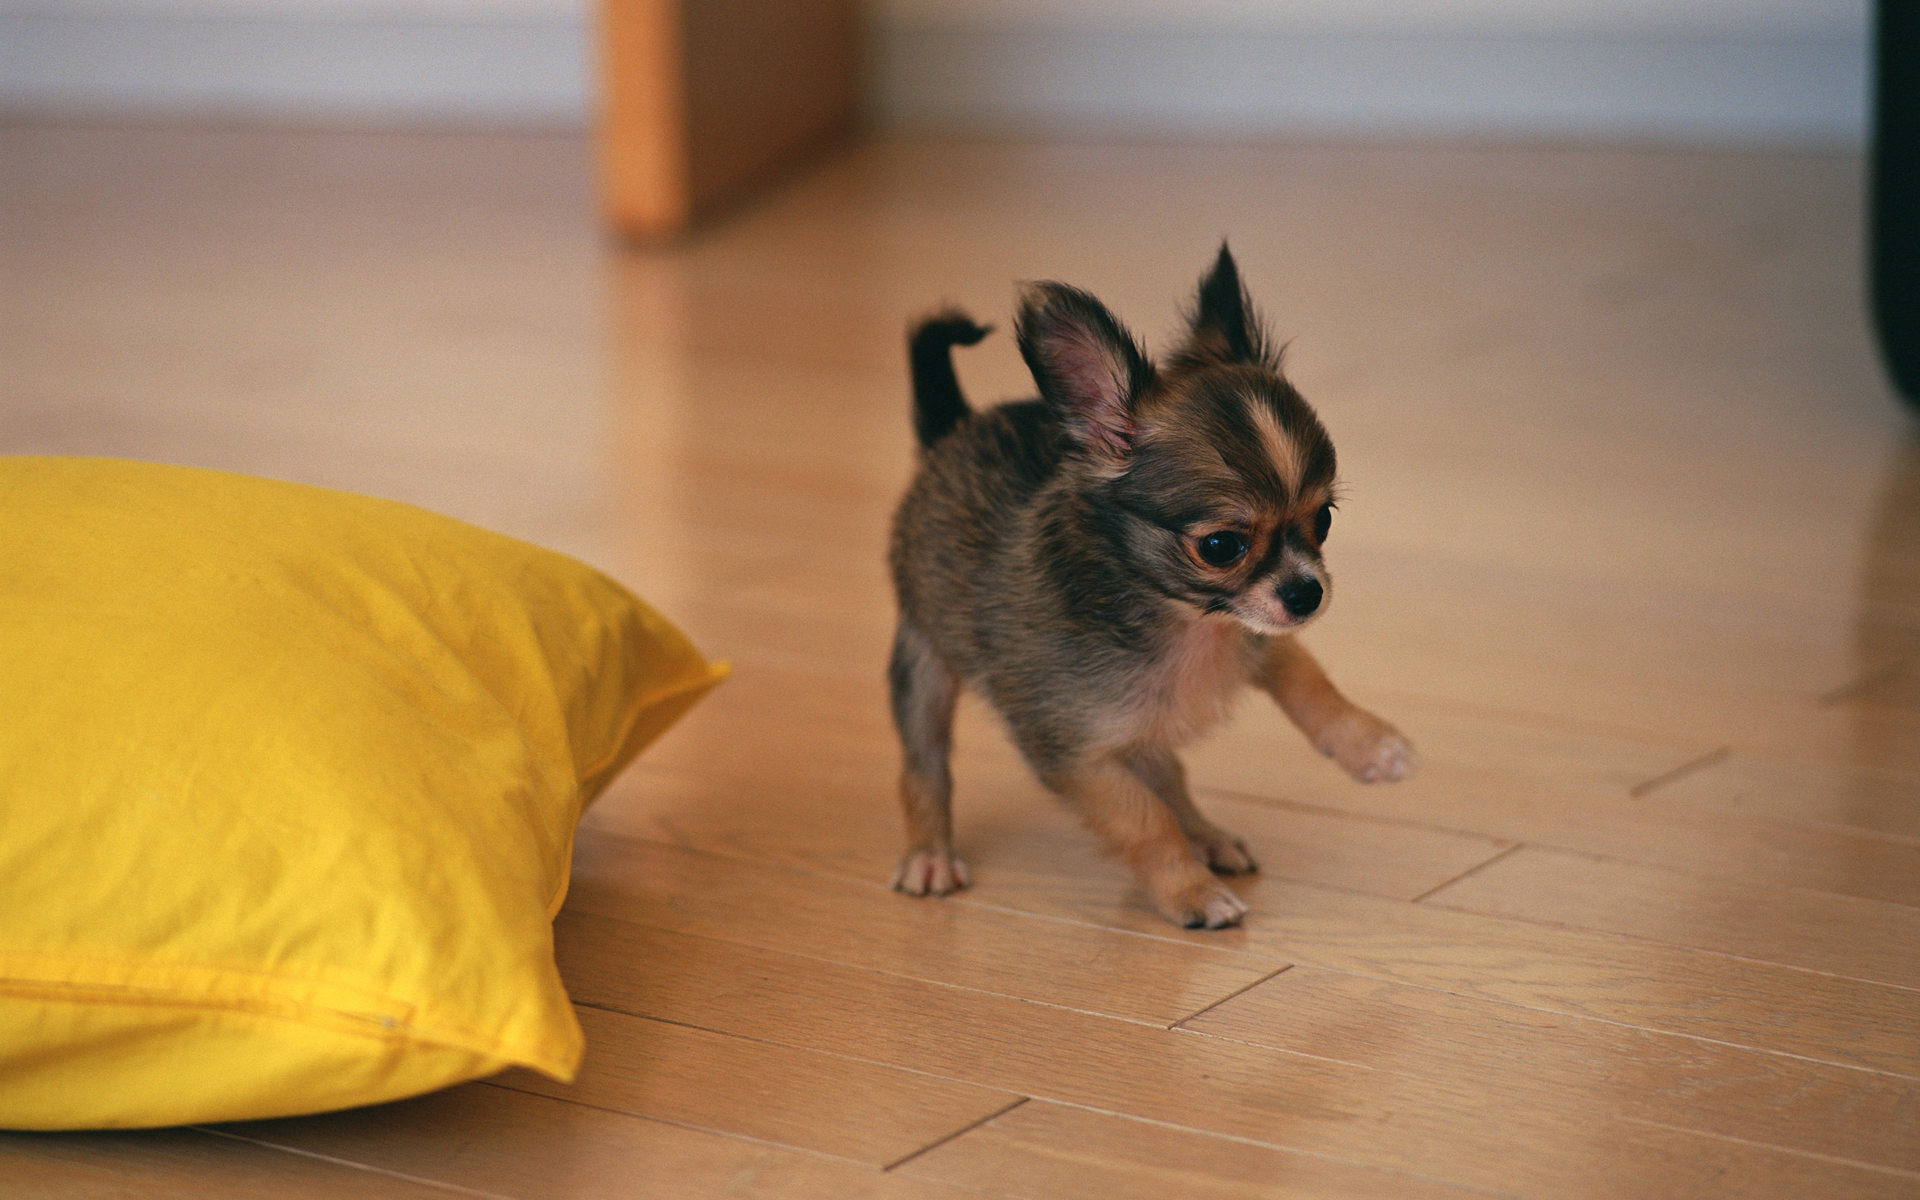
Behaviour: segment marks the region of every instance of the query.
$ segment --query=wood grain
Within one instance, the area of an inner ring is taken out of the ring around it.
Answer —
[[[1834,827],[1729,805],[1706,806],[1676,802],[1701,786],[1688,777],[1637,798],[1629,794],[1624,772],[1611,793],[1578,790],[1496,767],[1473,766],[1454,756],[1454,743],[1422,740],[1423,771],[1394,791],[1363,788],[1325,773],[1277,769],[1270,747],[1285,731],[1255,728],[1249,720],[1193,755],[1192,774],[1199,785],[1380,818],[1417,821],[1452,830],[1473,830],[1508,841],[1532,843],[1729,878],[1760,878],[1780,886],[1813,888],[1907,905],[1920,900],[1920,841],[1884,838],[1862,829]],[[1646,758],[1646,780],[1691,760],[1678,750],[1670,756]],[[1891,780],[1885,784],[1886,813],[1902,812],[1909,785]],[[1482,733],[1484,748],[1496,745],[1499,734]],[[1866,817],[1878,824],[1905,819]]]
[[[1011,1106],[1019,1096],[768,1042],[752,1035],[731,1036],[584,1007],[579,1010],[581,1024],[596,1049],[572,1084],[562,1084],[534,1072],[516,1068],[494,1077],[498,1085],[610,1110],[884,1167]],[[715,1081],[738,1081],[734,1087],[715,1088]]]
[[[300,1200],[329,1200],[345,1195],[364,1196],[374,1200],[445,1200],[460,1193],[438,1182],[361,1165],[286,1152],[196,1129],[133,1132],[39,1134],[0,1133],[0,1192],[13,1197],[225,1197],[283,1196]]]
[[[931,1151],[901,1168],[905,1173],[986,1183],[1028,1200],[1098,1200],[1107,1196],[1151,1200],[1173,1195],[1209,1200],[1431,1198],[1488,1194],[1335,1160],[1211,1137],[1188,1130],[1035,1101]],[[1561,1194],[1628,1197],[1676,1193],[1701,1196],[1788,1195],[1899,1196],[1912,1186],[1911,1177],[1691,1136],[1675,1130],[1603,1122],[1584,1131],[1576,1155],[1590,1167],[1588,1178]]]
[[[1719,1160],[1751,1158],[1737,1173],[1768,1195],[1793,1195],[1782,1186],[1823,1177],[1893,1196],[1909,1182],[1892,1173],[1809,1160],[1777,1177],[1764,1168],[1778,1153],[1703,1141],[1695,1154],[1673,1152],[1674,1144],[1701,1139],[1640,1124],[1603,1121],[1606,1113],[1576,1092],[1551,1109],[1496,1098],[1470,1081],[1416,1079],[1240,1044],[648,929],[582,914],[562,914],[561,957],[572,989],[582,1002],[859,1057],[1046,1099],[1211,1131],[1284,1148],[1501,1191],[1560,1196],[1620,1194],[1593,1177],[1594,1153],[1634,1155],[1641,1149],[1678,1186],[1702,1186],[1727,1172]]]
[[[1567,1093],[1585,1094],[1613,1114],[1885,1167],[1920,1172],[1920,1080],[1818,1063],[1807,1059],[1475,998],[1308,967],[1297,967],[1194,1018],[1181,1028],[1221,1037],[1328,1057],[1372,1068],[1433,1078],[1468,1078],[1505,1097],[1551,1104]]]
[[[1031,1101],[902,1165],[901,1173],[918,1178],[990,1187],[1010,1196],[1048,1200],[1270,1200],[1465,1200],[1482,1192],[1349,1163],[1201,1133],[1194,1130],[1042,1101]]]
[[[1920,909],[1823,893],[1719,879],[1525,847],[1429,895],[1423,904],[1611,932],[1806,968],[1815,971],[1920,989]]]
[[[876,884],[854,883],[637,840],[587,832],[579,838],[567,909],[637,923],[1159,1025],[1170,1025],[1267,977],[1284,965],[1216,949],[991,910],[905,897]]]
[[[229,1131],[263,1143],[414,1176],[428,1176],[472,1194],[539,1200],[956,1200],[980,1194],[889,1174],[842,1160],[785,1150],[759,1142],[690,1129],[484,1083],[474,1083],[403,1103],[311,1117],[228,1127]],[[260,1188],[235,1195],[279,1195],[269,1174]],[[378,1195],[337,1188],[322,1195]]]
[[[1911,802],[1917,785],[1912,776],[1868,770],[1852,765],[1788,762],[1736,753],[1709,768],[1663,786],[1653,796],[1660,804],[1688,804],[1707,807],[1718,813],[1756,814],[1863,830],[1902,839],[1905,846],[1920,840],[1920,806]]]
[[[1920,1075],[1920,1009],[1907,989],[1582,930],[1550,928],[1525,921],[1434,908],[1256,878],[1236,885],[1254,909],[1243,929],[1222,940],[1238,949],[1267,952],[1279,960],[1542,1009],[1728,1042],[1897,1074]],[[1005,877],[980,898],[1009,907],[1142,931],[1155,928],[1152,913],[1139,898],[1053,878],[1036,869],[1018,878]]]

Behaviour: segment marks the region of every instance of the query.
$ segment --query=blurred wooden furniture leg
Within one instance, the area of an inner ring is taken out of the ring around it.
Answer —
[[[719,206],[844,136],[854,125],[858,103],[858,30],[854,0],[601,0],[601,122],[600,147],[603,206],[612,228],[631,239],[671,239]]]

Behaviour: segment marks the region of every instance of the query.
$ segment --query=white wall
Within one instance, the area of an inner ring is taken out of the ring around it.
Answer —
[[[0,0],[0,109],[40,113],[280,116],[326,120],[441,120],[579,125],[589,117],[592,63],[590,0]]]
[[[1384,33],[1585,34],[1715,33],[1754,37],[1794,34],[1860,38],[1868,22],[1867,0],[873,0],[873,13],[883,27],[939,25],[1010,28],[1071,27],[1106,30],[1160,27],[1237,29],[1273,32],[1368,31]]]
[[[1244,135],[1278,132],[1502,133],[1739,141],[1858,142],[1866,124],[1870,22],[1868,0],[876,0],[876,111],[883,124],[909,127],[1082,129]]]
[[[1858,142],[1864,129],[1869,61],[1867,0],[872,0],[872,116],[885,128],[1256,135],[1280,133],[1507,133],[1753,141]],[[590,0],[0,0],[0,109],[265,113],[323,117],[438,118],[581,123],[591,112]]]

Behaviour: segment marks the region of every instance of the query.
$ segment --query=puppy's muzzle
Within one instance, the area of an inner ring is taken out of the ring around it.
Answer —
[[[1311,576],[1302,576],[1290,580],[1279,588],[1278,594],[1282,604],[1289,615],[1296,619],[1304,619],[1318,610],[1323,601],[1324,589],[1319,580]]]

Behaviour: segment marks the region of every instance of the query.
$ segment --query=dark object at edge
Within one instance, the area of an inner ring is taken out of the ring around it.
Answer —
[[[1891,382],[1910,405],[1920,410],[1920,219],[1920,89],[1920,5],[1908,0],[1879,0],[1877,7],[1876,67],[1870,189],[1870,281],[1873,321]]]

